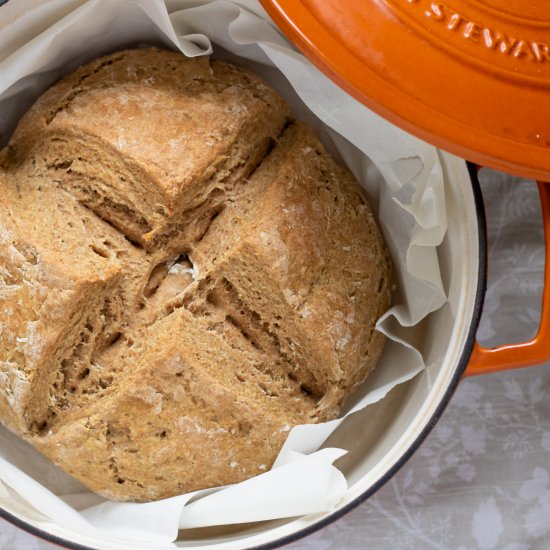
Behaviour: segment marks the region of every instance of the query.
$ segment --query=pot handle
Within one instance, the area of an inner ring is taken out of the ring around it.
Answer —
[[[464,374],[465,377],[473,375],[486,374],[503,370],[528,367],[550,360],[550,183],[537,182],[541,201],[541,207],[543,218],[545,245],[545,261],[544,284],[540,325],[537,334],[532,340],[515,344],[509,344],[494,348],[485,348],[475,341],[473,352]]]

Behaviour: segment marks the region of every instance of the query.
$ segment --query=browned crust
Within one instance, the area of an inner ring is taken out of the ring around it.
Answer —
[[[344,399],[373,369],[382,351],[384,339],[373,327],[390,302],[391,265],[382,237],[361,189],[350,173],[336,164],[306,125],[292,122],[287,105],[256,76],[227,64],[150,49],[118,52],[83,67],[45,93],[25,117],[1,157],[0,250],[0,378],[0,419],[91,489],[112,499],[145,501],[242,480],[269,469],[292,425],[336,417]]]

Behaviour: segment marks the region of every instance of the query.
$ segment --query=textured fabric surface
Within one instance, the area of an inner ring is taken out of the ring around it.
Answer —
[[[409,549],[457,549],[541,550],[550,548],[550,363],[539,367],[463,380],[447,410],[424,444],[398,474],[371,499],[331,526],[289,546],[292,550],[376,548]],[[528,338],[535,333],[540,313],[544,251],[538,193],[533,183],[488,172],[481,176],[488,220],[489,240],[489,290],[478,336],[482,342],[494,345]],[[49,549],[55,546],[36,539],[0,519],[0,549]]]

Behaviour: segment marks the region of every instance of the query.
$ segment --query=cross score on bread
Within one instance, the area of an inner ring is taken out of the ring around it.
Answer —
[[[0,157],[0,420],[92,490],[112,499],[144,501],[240,481],[270,468],[291,426],[335,418],[344,399],[374,367],[384,344],[373,325],[390,304],[391,270],[389,257],[363,192],[349,171],[337,165],[307,126],[294,120],[286,103],[256,75],[227,63],[149,48],[114,53],[82,67],[44,93],[24,117]]]

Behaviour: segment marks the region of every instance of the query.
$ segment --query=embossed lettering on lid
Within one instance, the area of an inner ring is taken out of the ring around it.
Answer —
[[[317,65],[345,89],[372,109],[403,128],[438,146],[473,161],[517,174],[540,179],[550,179],[550,2],[545,0],[457,0],[260,0],[281,30]]]

